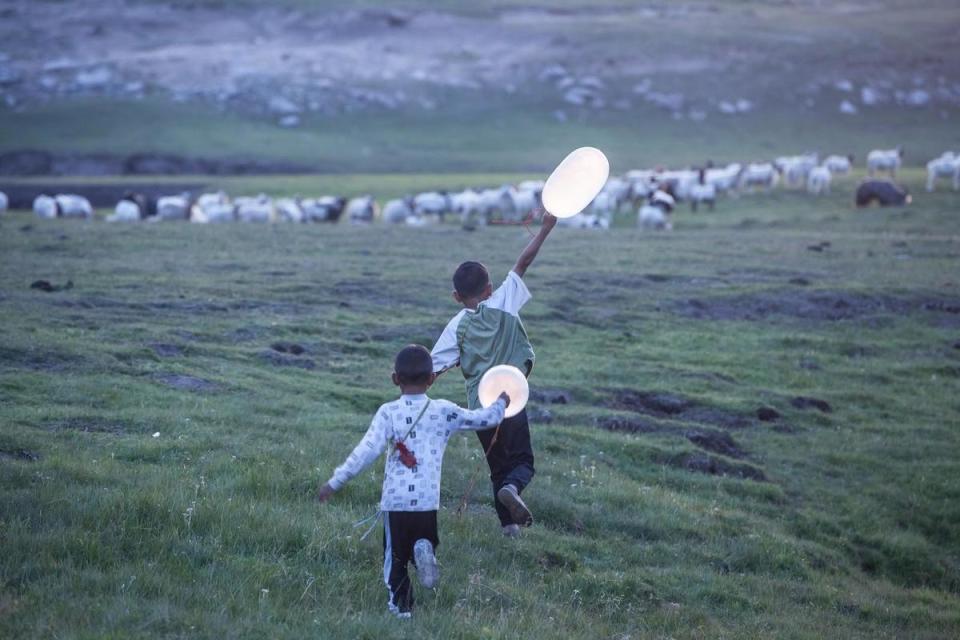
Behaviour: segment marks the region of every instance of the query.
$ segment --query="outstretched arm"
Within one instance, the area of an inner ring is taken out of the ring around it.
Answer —
[[[557,218],[551,214],[543,210],[542,224],[538,232],[521,253],[513,269],[516,274],[522,278],[529,267],[533,262],[546,238],[557,223]]]
[[[330,479],[318,488],[317,497],[320,502],[325,502],[348,481],[357,475],[378,458],[386,446],[387,440],[387,419],[379,410],[360,443],[354,449],[341,466],[336,469]]]

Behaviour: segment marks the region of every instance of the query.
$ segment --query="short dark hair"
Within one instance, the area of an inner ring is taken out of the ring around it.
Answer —
[[[489,282],[489,275],[485,266],[479,262],[471,261],[467,261],[460,264],[453,275],[453,282],[456,292],[463,298],[472,298],[480,295]]]
[[[400,383],[413,385],[424,384],[428,382],[433,371],[433,363],[431,354],[423,345],[411,344],[401,349],[396,357],[394,369]]]

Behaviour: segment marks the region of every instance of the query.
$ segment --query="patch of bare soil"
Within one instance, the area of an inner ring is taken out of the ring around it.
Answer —
[[[265,350],[260,353],[260,359],[265,362],[274,366],[281,367],[293,367],[311,371],[317,367],[315,361],[309,358],[290,355],[272,350]]]
[[[613,398],[609,406],[617,409],[632,411],[656,417],[710,425],[719,427],[736,429],[749,427],[752,423],[751,419],[732,411],[704,405],[684,396],[663,392],[622,389],[613,392]]]
[[[148,347],[159,357],[167,358],[185,355],[182,347],[176,344],[156,342],[148,344]]]
[[[908,298],[882,294],[869,294],[835,291],[771,290],[755,293],[705,298],[692,298],[676,303],[672,309],[677,315],[695,319],[716,320],[754,321],[782,318],[817,322],[838,321],[926,312],[934,322],[960,326],[960,300],[930,296]]]
[[[570,392],[562,389],[542,388],[530,388],[529,401],[545,404],[570,404],[572,401],[572,396]]]
[[[798,396],[791,399],[790,404],[794,407],[802,410],[815,409],[823,413],[832,413],[833,409],[829,403],[821,399],[805,396]]]
[[[761,469],[748,464],[731,462],[721,458],[702,453],[688,453],[670,459],[666,461],[668,465],[694,472],[712,475],[735,477],[763,482],[767,481],[765,474]]]
[[[705,431],[691,431],[686,434],[687,439],[694,444],[703,449],[726,456],[734,458],[741,458],[746,455],[728,432],[722,431],[709,430]]]
[[[40,457],[38,453],[21,448],[0,448],[0,459],[15,460],[31,462],[39,461]]]
[[[37,371],[61,371],[79,363],[81,359],[72,354],[42,349],[25,349],[14,347],[6,347],[0,346],[0,368],[27,369]]]

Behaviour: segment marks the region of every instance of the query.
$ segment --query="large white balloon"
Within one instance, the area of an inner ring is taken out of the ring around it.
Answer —
[[[609,163],[605,155],[598,149],[591,147],[582,147],[573,151],[560,163],[547,180],[542,192],[542,201],[545,209],[558,218],[566,218],[574,216],[584,210],[602,190],[609,176]]]
[[[525,406],[529,397],[529,386],[526,378],[518,368],[510,365],[498,365],[488,370],[481,379],[478,390],[479,401],[483,407],[488,407],[494,403],[502,392],[506,392],[510,398],[510,403],[505,412],[507,418],[517,415]]]

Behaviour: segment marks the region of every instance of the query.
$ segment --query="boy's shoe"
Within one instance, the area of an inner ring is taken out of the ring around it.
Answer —
[[[419,580],[422,585],[427,588],[434,588],[437,584],[439,580],[439,571],[432,543],[426,539],[421,539],[416,541],[414,548],[414,559]]]
[[[409,607],[401,607],[396,605],[392,603],[388,603],[388,608],[391,613],[396,617],[400,619],[408,619],[412,618],[412,613]]]
[[[515,486],[511,484],[507,484],[500,489],[497,493],[497,498],[508,510],[514,522],[521,526],[531,526],[533,523],[533,516],[529,509],[521,498]]]
[[[503,535],[508,538],[517,538],[520,536],[521,532],[520,526],[516,524],[511,524],[505,525],[502,528]]]

